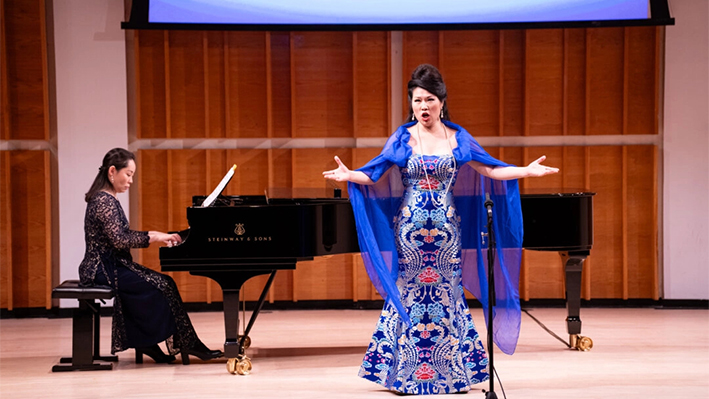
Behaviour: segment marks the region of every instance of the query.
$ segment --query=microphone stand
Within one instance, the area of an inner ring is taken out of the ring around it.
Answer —
[[[485,395],[485,399],[497,399],[497,395],[494,391],[494,370],[493,355],[494,351],[493,328],[493,309],[496,304],[496,300],[494,276],[494,262],[496,245],[493,224],[493,217],[492,212],[493,202],[490,198],[489,193],[486,193],[486,198],[484,205],[487,211],[488,249],[487,253],[488,269],[488,307],[487,340],[488,353],[489,375],[489,391],[482,390]]]

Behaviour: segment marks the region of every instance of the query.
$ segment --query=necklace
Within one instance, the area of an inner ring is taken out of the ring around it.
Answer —
[[[421,162],[423,167],[426,179],[427,187],[431,201],[435,206],[435,201],[432,193],[430,181],[426,169],[426,165],[423,159],[423,155],[424,156],[419,126],[421,125],[419,121],[416,126],[417,128],[417,138],[419,142],[420,154],[422,158]],[[453,163],[453,168],[450,179],[449,183],[446,187],[444,194],[441,198],[441,204],[444,201],[452,184],[455,173],[456,167],[456,162],[452,147],[448,138],[448,134],[445,125],[441,122],[443,124],[444,136],[448,144],[451,151],[451,155]]]

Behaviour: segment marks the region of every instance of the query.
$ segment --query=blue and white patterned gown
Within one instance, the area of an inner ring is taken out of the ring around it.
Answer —
[[[488,380],[487,357],[469,312],[461,280],[461,255],[460,220],[453,201],[452,189],[459,169],[452,155],[433,156],[413,154],[408,160],[406,166],[400,169],[405,190],[402,202],[394,221],[399,264],[397,285],[401,300],[412,322],[410,329],[400,318],[395,307],[387,300],[360,369],[359,376],[380,384],[391,390],[408,394],[440,394],[469,391],[472,385]]]

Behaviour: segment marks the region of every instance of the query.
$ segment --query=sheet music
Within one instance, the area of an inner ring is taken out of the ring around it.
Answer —
[[[219,194],[220,194],[233,176],[237,166],[235,163],[229,170],[221,181],[214,190],[205,200],[202,204],[202,207],[207,207],[211,205]]]

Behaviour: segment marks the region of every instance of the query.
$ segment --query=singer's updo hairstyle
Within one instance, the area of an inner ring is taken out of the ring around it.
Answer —
[[[446,120],[450,120],[447,103],[447,90],[441,74],[437,68],[429,64],[421,64],[414,70],[408,83],[408,97],[409,109],[406,122],[411,121],[414,115],[411,103],[413,90],[418,87],[422,88],[435,95],[442,103],[442,119]]]

